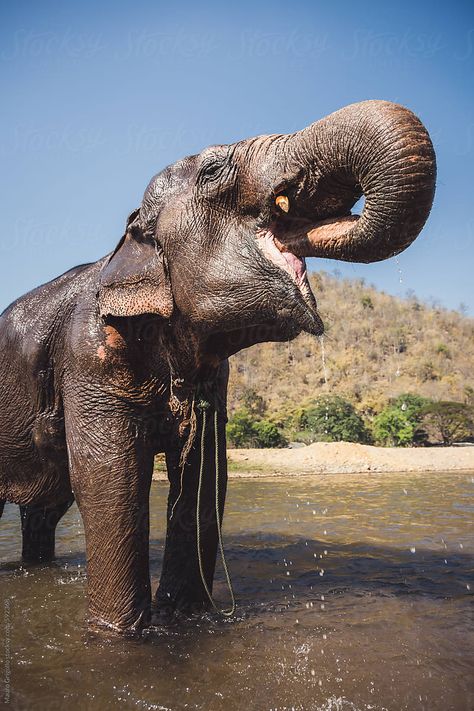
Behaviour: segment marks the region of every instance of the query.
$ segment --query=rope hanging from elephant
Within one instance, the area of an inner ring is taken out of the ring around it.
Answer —
[[[170,519],[173,517],[175,509],[183,494],[184,482],[184,472],[189,453],[194,444],[197,431],[197,421],[196,408],[202,412],[202,424],[200,444],[200,459],[196,509],[196,530],[197,556],[201,581],[207,596],[213,608],[219,613],[229,618],[234,614],[236,607],[235,597],[224,550],[221,527],[221,517],[219,509],[219,447],[218,424],[218,409],[214,409],[213,423],[214,433],[215,485],[215,514],[219,548],[226,581],[231,597],[231,605],[229,609],[221,609],[216,605],[206,581],[203,568],[201,546],[201,523],[200,519],[201,497],[205,460],[205,440],[208,423],[207,412],[211,404],[201,396],[196,404],[196,394],[193,393],[189,416],[186,423],[189,427],[188,437],[181,454],[179,463],[180,471],[180,489],[178,495],[171,508]],[[178,400],[171,387],[173,409],[183,415],[186,409],[185,405]],[[172,385],[177,384],[172,379]]]
[[[215,511],[218,540],[222,563],[228,588],[231,596],[231,607],[228,609],[222,609],[217,606],[213,598],[206,581],[203,568],[200,540],[200,504],[205,458],[205,439],[207,423],[207,410],[210,406],[210,403],[201,398],[196,407],[202,411],[202,424],[200,454],[200,463],[196,510],[196,526],[197,552],[199,568],[202,583],[208,598],[213,608],[218,612],[226,617],[230,617],[234,614],[236,607],[235,597],[225,555],[223,544],[221,526],[221,520],[219,508],[219,460],[218,415],[217,409],[214,410],[214,415],[213,419],[215,443],[214,451],[215,465]]]

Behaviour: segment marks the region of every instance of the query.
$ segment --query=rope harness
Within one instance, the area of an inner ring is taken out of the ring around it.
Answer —
[[[207,410],[211,404],[202,398],[197,404],[197,408],[201,410],[202,414],[202,424],[200,454],[200,464],[197,497],[196,512],[196,529],[197,551],[199,570],[202,583],[208,598],[213,608],[219,613],[226,617],[230,617],[234,614],[236,607],[234,592],[225,556],[222,537],[221,524],[221,519],[219,509],[219,455],[218,416],[217,409],[215,409],[213,418],[215,445],[214,451],[215,465],[215,511],[219,548],[227,585],[231,598],[231,607],[228,609],[222,609],[218,607],[213,598],[206,581],[203,568],[200,540],[201,536],[200,521],[200,505],[202,484],[204,471],[205,453],[205,439],[207,423]]]
[[[213,598],[206,581],[203,568],[201,546],[200,506],[202,485],[204,473],[205,455],[205,440],[207,425],[207,411],[210,406],[209,402],[201,397],[196,404],[194,395],[191,407],[191,427],[187,442],[180,458],[180,488],[179,493],[171,509],[170,520],[173,516],[177,505],[183,493],[184,479],[184,469],[186,465],[188,456],[194,442],[197,424],[195,409],[201,410],[202,416],[202,426],[200,448],[200,461],[196,509],[196,534],[198,563],[201,581],[207,596],[214,610],[226,617],[230,617],[234,614],[236,607],[234,592],[224,552],[221,527],[221,518],[219,508],[219,448],[218,425],[218,415],[217,408],[214,409],[213,423],[214,427],[215,488],[215,514],[219,548],[227,585],[231,598],[231,607],[227,609],[222,609],[218,607]]]

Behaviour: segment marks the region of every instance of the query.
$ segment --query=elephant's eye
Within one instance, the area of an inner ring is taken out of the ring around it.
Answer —
[[[204,158],[198,172],[196,186],[199,192],[208,197],[212,195],[218,195],[223,199],[230,191],[234,189],[238,171],[237,167],[226,153],[209,155]]]
[[[210,160],[203,164],[199,172],[198,181],[212,181],[219,178],[223,170],[223,166],[222,161],[213,159],[214,160]]]

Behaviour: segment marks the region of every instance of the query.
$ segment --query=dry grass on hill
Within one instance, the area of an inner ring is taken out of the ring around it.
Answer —
[[[328,392],[340,395],[354,403],[361,412],[369,416],[379,412],[388,399],[408,391],[431,398],[474,402],[474,321],[457,312],[429,306],[412,297],[401,299],[386,294],[366,285],[363,280],[342,280],[323,272],[312,274],[311,280],[326,328],[324,342],[326,359],[327,385],[324,376],[320,342],[304,334],[291,343],[265,343],[243,351],[231,358],[231,377],[229,395],[229,412],[237,409],[244,390],[253,389],[264,398],[270,413],[278,412]]]

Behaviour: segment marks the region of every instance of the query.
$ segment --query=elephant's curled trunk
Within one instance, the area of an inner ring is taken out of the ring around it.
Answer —
[[[419,234],[429,214],[435,190],[436,162],[433,147],[428,133],[418,118],[405,107],[385,101],[365,101],[342,109],[289,137],[286,148],[295,161],[304,167],[311,188],[306,192],[308,205],[317,205],[319,218],[315,220],[315,226],[291,249],[301,256],[311,256],[361,262],[375,262],[397,254],[407,247]],[[351,207],[362,193],[365,197],[365,204],[360,217],[349,215]]]

